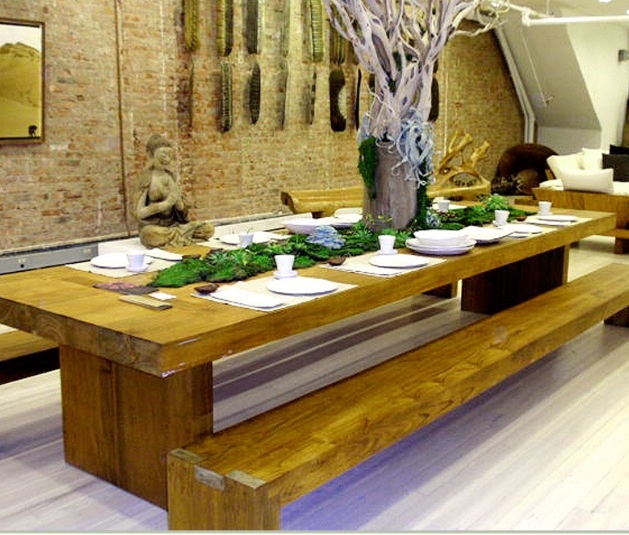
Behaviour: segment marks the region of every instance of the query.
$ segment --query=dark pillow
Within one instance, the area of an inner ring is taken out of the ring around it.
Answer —
[[[627,154],[603,154],[603,168],[612,168],[614,173],[613,178],[614,181],[623,182],[629,182],[629,153]]]
[[[629,155],[629,147],[625,146],[611,145],[609,150],[610,154],[620,154]]]

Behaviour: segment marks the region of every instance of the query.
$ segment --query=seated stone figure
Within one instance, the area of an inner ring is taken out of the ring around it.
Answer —
[[[139,221],[139,236],[142,244],[148,247],[178,246],[189,245],[196,240],[201,241],[209,239],[213,235],[214,229],[213,224],[207,221],[189,221],[188,216],[188,211],[182,191],[171,166],[173,151],[172,144],[161,135],[153,135],[148,140],[146,149],[149,160],[147,167],[140,176],[139,185],[139,195],[136,207],[136,215]]]

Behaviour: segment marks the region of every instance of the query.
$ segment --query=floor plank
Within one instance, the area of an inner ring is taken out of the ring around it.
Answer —
[[[284,529],[301,530],[590,530],[629,530],[629,392],[626,387],[629,377],[629,331],[623,328],[599,325],[505,383],[288,507],[283,516]],[[58,370],[0,386],[0,530],[11,531],[156,531],[168,529],[165,511],[63,462],[59,381]],[[629,263],[629,255],[613,255],[611,238],[590,238],[571,250],[570,279],[613,261]]]

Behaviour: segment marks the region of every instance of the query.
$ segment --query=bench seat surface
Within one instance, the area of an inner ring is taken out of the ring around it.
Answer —
[[[186,447],[171,453],[169,463],[169,483],[171,527],[178,529],[221,528],[211,523],[222,516],[216,510],[204,520],[198,508],[211,511],[194,500],[206,495],[205,502],[219,489],[230,488],[229,479],[248,489],[264,488],[265,499],[279,507],[293,501],[495,385],[600,321],[607,319],[629,306],[628,265],[612,264],[595,272],[492,316],[385,363]],[[186,504],[179,498],[191,473],[206,489],[197,488],[198,496],[191,499],[190,487],[185,492]]]

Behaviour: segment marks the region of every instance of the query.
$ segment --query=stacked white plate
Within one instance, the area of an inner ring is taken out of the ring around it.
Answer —
[[[463,229],[471,239],[475,240],[479,244],[485,244],[494,243],[499,241],[512,233],[512,230],[501,228],[470,226]]]
[[[470,238],[467,233],[461,230],[430,229],[428,230],[418,231],[414,233],[415,238],[407,239],[406,246],[413,251],[425,254],[442,255],[456,255],[465,253],[472,249],[477,242]]]

